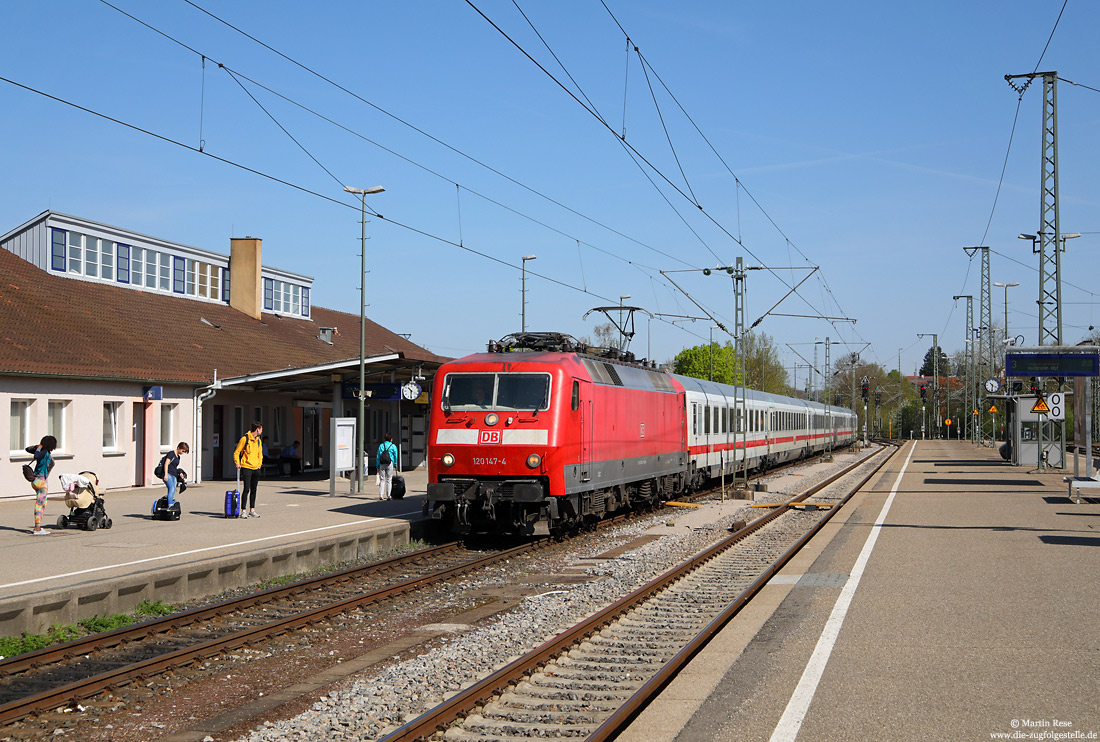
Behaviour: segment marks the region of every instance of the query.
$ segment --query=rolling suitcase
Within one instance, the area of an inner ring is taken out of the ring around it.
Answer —
[[[152,517],[156,520],[178,521],[181,516],[181,507],[179,501],[174,501],[169,508],[167,496],[163,496],[155,504]]]
[[[240,488],[239,469],[237,470],[238,478],[236,484],[236,489],[225,491],[224,518],[240,518]]]
[[[399,474],[395,473],[392,475],[391,488],[391,497],[394,499],[402,499],[406,492],[406,487],[404,478]]]

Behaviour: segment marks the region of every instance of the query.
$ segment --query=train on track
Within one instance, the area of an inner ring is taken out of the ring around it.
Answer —
[[[425,514],[437,519],[442,528],[460,527],[476,532],[529,534],[543,520],[553,535],[586,528],[612,513],[651,506],[699,488],[710,479],[747,470],[760,470],[854,442],[858,418],[850,409],[745,389],[743,414],[737,414],[737,387],[663,372],[616,350],[591,348],[562,333],[516,333],[489,344],[488,351],[443,364],[435,376],[428,440],[428,480]]]

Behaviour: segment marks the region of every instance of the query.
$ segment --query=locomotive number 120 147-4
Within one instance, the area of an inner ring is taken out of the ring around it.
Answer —
[[[506,459],[502,458],[488,457],[473,457],[472,460],[473,465],[478,466],[488,465],[491,466],[506,466],[507,464]]]

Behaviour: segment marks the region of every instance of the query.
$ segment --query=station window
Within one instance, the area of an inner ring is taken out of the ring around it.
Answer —
[[[66,231],[57,229],[52,229],[51,240],[51,268],[56,271],[64,272],[66,269],[66,247],[67,235]]]
[[[117,281],[121,283],[130,283],[130,246],[122,244],[117,244]]]
[[[185,277],[185,270],[186,262],[184,258],[180,257],[172,257],[172,292],[181,294],[185,293],[186,284]]]
[[[178,408],[176,404],[172,403],[164,403],[161,405],[160,426],[160,438],[159,442],[162,450],[167,450],[172,448],[174,439],[173,434],[177,426],[176,416]]]
[[[54,436],[57,441],[57,449],[60,453],[69,451],[67,436],[68,430],[68,424],[69,400],[49,400],[47,408],[47,434]]]
[[[283,442],[282,434],[283,424],[283,408],[276,406],[272,408],[271,440],[275,443],[279,443]]]
[[[9,424],[10,436],[10,453],[15,454],[23,454],[26,447],[30,445],[30,416],[32,400],[26,399],[12,399],[10,403],[10,420]]]
[[[103,405],[103,412],[102,447],[104,451],[117,451],[118,447],[118,437],[119,413],[121,406],[121,402],[105,402]]]
[[[171,263],[172,257],[163,253],[158,253],[159,265],[159,289],[163,291],[171,291]]]

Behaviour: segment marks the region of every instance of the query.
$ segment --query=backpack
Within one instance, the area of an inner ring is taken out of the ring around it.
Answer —
[[[160,479],[164,479],[166,473],[165,470],[165,462],[167,458],[167,454],[162,457],[160,461],[157,465],[154,470],[154,476]]]
[[[392,464],[392,460],[390,456],[388,451],[388,447],[384,447],[380,452],[378,462],[380,466],[388,466]]]

